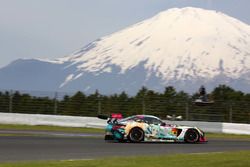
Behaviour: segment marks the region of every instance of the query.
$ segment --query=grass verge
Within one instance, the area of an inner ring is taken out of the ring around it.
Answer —
[[[38,126],[22,125],[14,125],[0,124],[0,130],[28,130],[33,131],[31,130],[38,131],[49,131],[54,132],[52,131],[61,132],[68,132],[85,133],[103,133],[104,131],[103,129],[89,128],[70,127],[66,127],[52,126],[36,125]]]
[[[212,139],[218,139],[216,138],[221,139],[234,139],[249,140],[250,142],[250,135],[244,135],[230,134],[214,133],[206,133],[206,136],[209,140],[209,138]]]
[[[213,166],[234,167],[245,167],[249,166],[250,162],[250,151],[242,151],[240,152],[213,153],[191,154],[180,154],[172,155],[150,156],[129,157],[115,158],[111,158],[92,160],[74,160],[64,161],[30,162],[6,163],[0,164],[0,167],[45,167],[43,166],[50,167],[108,167],[135,167],[139,166],[148,167],[164,167],[168,166],[175,167],[209,167]]]

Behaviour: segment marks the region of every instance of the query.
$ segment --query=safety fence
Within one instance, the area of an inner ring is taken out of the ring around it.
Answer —
[[[99,114],[121,113],[125,116],[140,114],[146,114],[158,116],[163,119],[176,120],[196,121],[219,122],[250,123],[250,101],[242,98],[240,99],[232,100],[225,99],[215,100],[214,103],[207,105],[198,105],[194,103],[195,97],[193,96],[188,96],[183,93],[177,93],[174,95],[165,95],[157,93],[144,95],[129,96],[124,93],[111,95],[107,96],[101,95],[97,92],[87,95],[81,92],[72,93],[54,92],[30,91],[0,91],[0,112],[9,113],[47,114],[54,115],[89,116],[95,117]]]
[[[10,124],[33,125],[47,125],[52,126],[75,127],[81,127],[100,128],[104,129],[104,128],[107,124],[106,120],[99,119],[96,117],[90,117],[68,116],[49,115],[33,114],[26,114],[6,113],[0,113],[0,124]],[[250,124],[244,124],[228,123],[212,122],[190,121],[171,121],[165,120],[166,123],[181,125],[185,125],[193,127],[198,127],[207,133],[207,132],[216,133],[220,133],[241,134],[245,134],[250,135]]]

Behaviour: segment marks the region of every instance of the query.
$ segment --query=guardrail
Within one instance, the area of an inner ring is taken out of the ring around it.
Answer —
[[[30,125],[46,125],[53,126],[76,127],[83,127],[100,128],[104,128],[106,125],[106,120],[102,120],[94,117],[90,117],[68,116],[49,115],[35,114],[29,114],[7,113],[0,113],[0,124],[7,124]],[[205,131],[205,132],[218,133],[242,134],[246,134],[250,135],[250,124],[242,124],[228,123],[210,122],[188,121],[164,121],[171,124],[175,124],[191,126],[196,126]]]
[[[0,124],[8,124],[27,125],[45,125],[54,126],[73,127],[85,127],[100,128],[104,128],[106,124],[107,121],[103,120],[93,117],[88,117],[68,116],[49,115],[35,114],[29,114],[9,113],[0,113]]]

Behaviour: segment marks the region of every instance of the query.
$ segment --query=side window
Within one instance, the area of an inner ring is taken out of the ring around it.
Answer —
[[[158,125],[162,123],[162,121],[158,119],[149,117],[145,117],[144,119],[147,123],[152,124]]]

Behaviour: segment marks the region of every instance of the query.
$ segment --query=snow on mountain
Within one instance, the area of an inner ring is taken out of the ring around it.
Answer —
[[[211,88],[219,84],[227,84],[239,89],[250,92],[250,26],[238,20],[219,12],[208,10],[188,7],[180,9],[176,8],[165,11],[147,20],[141,22],[115,33],[97,40],[93,42],[72,54],[66,57],[55,60],[38,60],[45,63],[50,63],[60,67],[64,77],[63,82],[60,76],[60,84],[57,85],[60,90],[76,90],[93,91],[97,88],[105,93],[110,93],[119,92],[125,90],[131,93],[135,92],[143,85],[153,89],[160,90],[164,87],[169,85],[173,85],[178,88],[190,92],[198,88],[200,84],[204,84]]]
[[[72,65],[77,64],[78,71],[85,71],[95,73],[98,75],[101,73],[108,73],[112,72],[111,64],[121,68],[120,73],[123,74],[132,69],[145,60],[144,66],[148,73],[148,77],[155,73],[157,77],[161,77],[166,82],[173,79],[178,80],[184,80],[196,77],[206,78],[208,80],[222,73],[232,78],[237,78],[243,73],[249,72],[250,68],[250,26],[247,25],[235,19],[218,12],[194,8],[185,8],[181,9],[172,9],[161,13],[145,21],[141,22],[126,29],[96,41],[85,47],[75,54],[70,56]],[[67,83],[75,78],[71,76],[71,80],[66,80]]]

